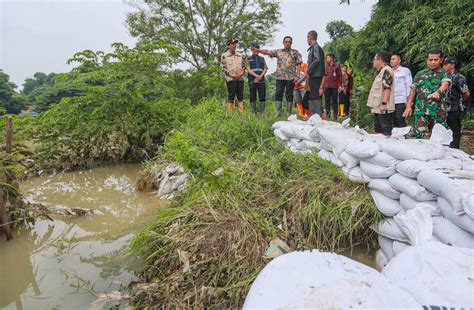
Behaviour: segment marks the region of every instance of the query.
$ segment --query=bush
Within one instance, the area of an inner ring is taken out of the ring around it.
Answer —
[[[373,244],[376,235],[367,227],[381,218],[365,186],[352,184],[337,167],[313,155],[304,157],[290,153],[281,143],[275,140],[270,126],[273,121],[266,117],[255,118],[249,115],[226,114],[224,107],[216,100],[206,100],[188,114],[187,122],[179,129],[168,135],[156,161],[173,159],[184,166],[191,176],[188,192],[178,199],[173,206],[162,211],[156,223],[138,235],[132,243],[132,250],[145,258],[144,276],[154,285],[134,293],[133,302],[136,306],[163,306],[172,304],[178,307],[219,308],[241,307],[250,285],[267,261],[263,256],[268,243],[276,236],[286,240],[293,249],[305,249],[340,250],[358,243]],[[224,169],[222,174],[214,173],[218,167]],[[189,271],[182,269],[189,262]]]

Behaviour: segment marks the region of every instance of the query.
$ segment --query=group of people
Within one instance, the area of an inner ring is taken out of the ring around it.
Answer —
[[[289,35],[283,38],[283,48],[274,50],[261,49],[257,42],[251,45],[252,54],[248,57],[236,51],[238,40],[230,38],[226,43],[227,51],[222,54],[220,64],[226,78],[228,93],[228,111],[233,110],[237,96],[237,106],[242,114],[244,110],[243,98],[244,80],[244,72],[247,72],[252,110],[255,115],[264,111],[266,102],[266,93],[265,76],[268,70],[265,59],[260,54],[266,55],[277,59],[277,66],[275,74],[276,83],[275,98],[276,117],[280,117],[285,97],[287,104],[287,114],[291,113],[293,102],[297,107],[299,116],[304,119],[316,113],[323,116],[324,112],[322,101],[323,94],[325,94],[326,102],[325,116],[335,118],[339,116],[349,115],[350,99],[352,92],[353,79],[351,70],[347,66],[336,64],[334,55],[330,54],[325,57],[324,52],[317,42],[317,31],[310,31],[307,36],[307,41],[309,46],[307,62],[304,63],[300,52],[292,48],[293,39]],[[257,107],[257,98],[259,103]]]
[[[426,58],[427,68],[418,72],[413,79],[410,70],[400,65],[401,61],[400,53],[391,55],[388,51],[381,50],[374,56],[373,65],[378,73],[373,82],[367,103],[374,115],[374,132],[390,136],[393,127],[406,127],[405,117],[414,115],[414,122],[415,134],[417,138],[429,138],[433,126],[437,123],[453,130],[453,140],[450,146],[459,149],[461,136],[461,120],[470,94],[466,78],[457,71],[458,61],[454,56],[445,58],[441,50],[433,49],[428,52]]]
[[[222,54],[220,64],[226,79],[228,94],[228,110],[233,111],[236,96],[239,112],[244,113],[244,73],[247,72],[252,110],[255,115],[265,110],[266,98],[265,76],[268,70],[265,60],[260,54],[266,55],[277,59],[275,101],[276,117],[281,115],[284,96],[287,102],[287,114],[291,113],[293,103],[297,104],[299,117],[305,119],[316,113],[325,118],[349,115],[350,101],[353,85],[352,71],[347,66],[336,64],[334,55],[329,54],[325,57],[324,51],[317,42],[318,33],[313,30],[307,33],[308,53],[307,62],[304,63],[300,52],[292,48],[293,38],[287,35],[283,40],[283,48],[274,50],[261,49],[257,42],[251,45],[252,56],[247,57],[236,50],[238,39],[229,39],[226,43],[227,51]],[[466,103],[470,95],[466,80],[457,70],[458,63],[455,57],[444,58],[441,50],[432,50],[427,53],[427,69],[419,71],[413,79],[409,69],[401,65],[402,55],[381,50],[374,56],[373,65],[377,72],[370,91],[367,103],[374,116],[374,131],[389,136],[393,127],[406,127],[405,117],[414,115],[416,138],[428,138],[435,123],[451,128],[453,132],[452,147],[459,148],[461,133],[461,120]],[[325,112],[322,101],[323,94],[325,99]],[[257,96],[259,103],[257,107]]]

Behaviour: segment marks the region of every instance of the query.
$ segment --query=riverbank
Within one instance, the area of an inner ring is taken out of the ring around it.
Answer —
[[[338,169],[328,162],[313,156],[302,157],[293,154],[274,139],[271,124],[275,121],[270,117],[255,118],[250,115],[227,114],[218,100],[208,100],[190,112],[187,123],[169,135],[156,160],[177,161],[192,177],[186,193],[177,198],[173,206],[163,211],[152,226],[138,235],[132,243],[132,249],[144,258],[146,263],[143,273],[146,279],[154,285],[133,295],[132,302],[137,306],[153,305],[162,306],[169,305],[216,308],[241,306],[251,283],[269,259],[265,257],[265,250],[272,239],[279,238],[287,243],[291,250],[318,248],[329,251],[341,251],[359,244],[369,249],[377,244],[375,235],[369,228],[370,224],[375,223],[382,217],[376,208],[366,187],[352,183]],[[154,166],[152,161],[148,166],[150,174]]]

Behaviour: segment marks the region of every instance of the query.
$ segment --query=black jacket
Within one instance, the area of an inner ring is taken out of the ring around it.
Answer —
[[[308,66],[307,73],[309,77],[322,77],[326,74],[325,71],[325,58],[323,49],[316,43],[314,44],[308,48],[308,62],[307,60]]]

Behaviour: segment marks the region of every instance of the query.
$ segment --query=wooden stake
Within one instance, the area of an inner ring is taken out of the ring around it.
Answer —
[[[4,196],[4,192],[3,188],[0,188],[0,217],[3,224],[2,227],[5,233],[7,240],[11,240],[13,238],[11,230],[9,223],[8,214],[7,214],[5,197]]]

